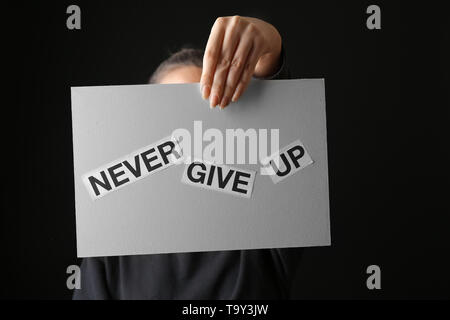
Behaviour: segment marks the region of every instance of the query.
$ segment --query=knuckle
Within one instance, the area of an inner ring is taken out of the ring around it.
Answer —
[[[228,69],[230,67],[231,63],[230,59],[226,58],[222,58],[219,62],[219,64],[218,64],[220,68],[224,69]]]
[[[242,68],[243,66],[243,62],[241,58],[234,58],[232,62],[230,68],[232,68],[236,70],[238,70]]]
[[[207,60],[214,59],[216,56],[216,51],[213,49],[209,49],[205,51],[204,58]]]
[[[219,27],[224,25],[225,21],[225,18],[223,17],[218,17],[215,21],[215,25],[219,26]]]
[[[232,26],[236,26],[240,24],[241,20],[241,17],[237,15],[236,15],[232,17],[231,20],[231,24]]]
[[[255,32],[256,30],[256,28],[254,24],[253,23],[249,23],[247,26],[247,30],[250,32]]]
[[[240,31],[241,30],[240,19],[238,18],[233,17],[228,24],[226,28],[227,28],[227,32],[228,32],[231,34],[238,34]]]
[[[254,36],[258,36],[259,34],[259,30],[255,25],[254,23],[249,23],[247,26],[247,31],[250,33]]]
[[[203,83],[208,83],[212,82],[212,78],[211,74],[207,73],[203,73],[205,74],[202,74],[200,82]]]

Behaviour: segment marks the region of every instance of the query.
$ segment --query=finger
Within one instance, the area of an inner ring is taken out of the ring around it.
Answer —
[[[243,93],[246,89],[251,80],[258,61],[260,57],[260,51],[258,46],[254,45],[251,50],[249,54],[249,58],[247,60],[243,70],[235,91],[232,98],[232,101],[235,102],[241,97]]]
[[[224,40],[222,46],[221,54],[215,67],[213,82],[211,87],[210,106],[214,107],[221,102],[226,80],[232,60],[239,42],[240,37],[239,26],[239,18],[234,17],[232,20],[225,33]]]
[[[249,56],[253,44],[250,38],[243,38],[239,43],[231,63],[225,83],[225,87],[222,99],[221,100],[220,107],[223,109],[230,103],[237,86],[238,82],[241,77],[243,70]]]
[[[213,77],[217,62],[217,61],[220,56],[221,49],[225,33],[225,23],[223,18],[218,18],[214,24],[211,31],[205,50],[203,61],[203,65],[201,79],[200,81],[202,97],[207,100],[210,94]]]

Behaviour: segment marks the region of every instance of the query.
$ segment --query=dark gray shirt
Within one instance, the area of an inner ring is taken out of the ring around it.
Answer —
[[[81,289],[75,291],[73,299],[281,299],[288,298],[291,284],[299,263],[302,249],[297,248],[271,249],[192,253],[162,254],[133,256],[88,258],[84,259],[81,268]],[[286,79],[290,77],[285,56],[283,49],[281,66],[279,71],[269,79]]]

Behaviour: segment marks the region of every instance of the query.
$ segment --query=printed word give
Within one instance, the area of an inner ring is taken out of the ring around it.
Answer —
[[[250,171],[234,168],[224,165],[207,164],[206,162],[195,161],[185,166],[182,178],[182,182],[191,185],[244,197],[246,198],[250,198],[252,193],[256,171]]]

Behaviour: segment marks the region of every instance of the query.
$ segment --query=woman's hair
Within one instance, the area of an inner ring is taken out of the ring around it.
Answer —
[[[162,75],[178,67],[185,66],[194,66],[202,68],[203,64],[203,50],[191,48],[184,48],[172,54],[165,60],[161,63],[151,76],[148,83],[153,84],[158,83]]]

